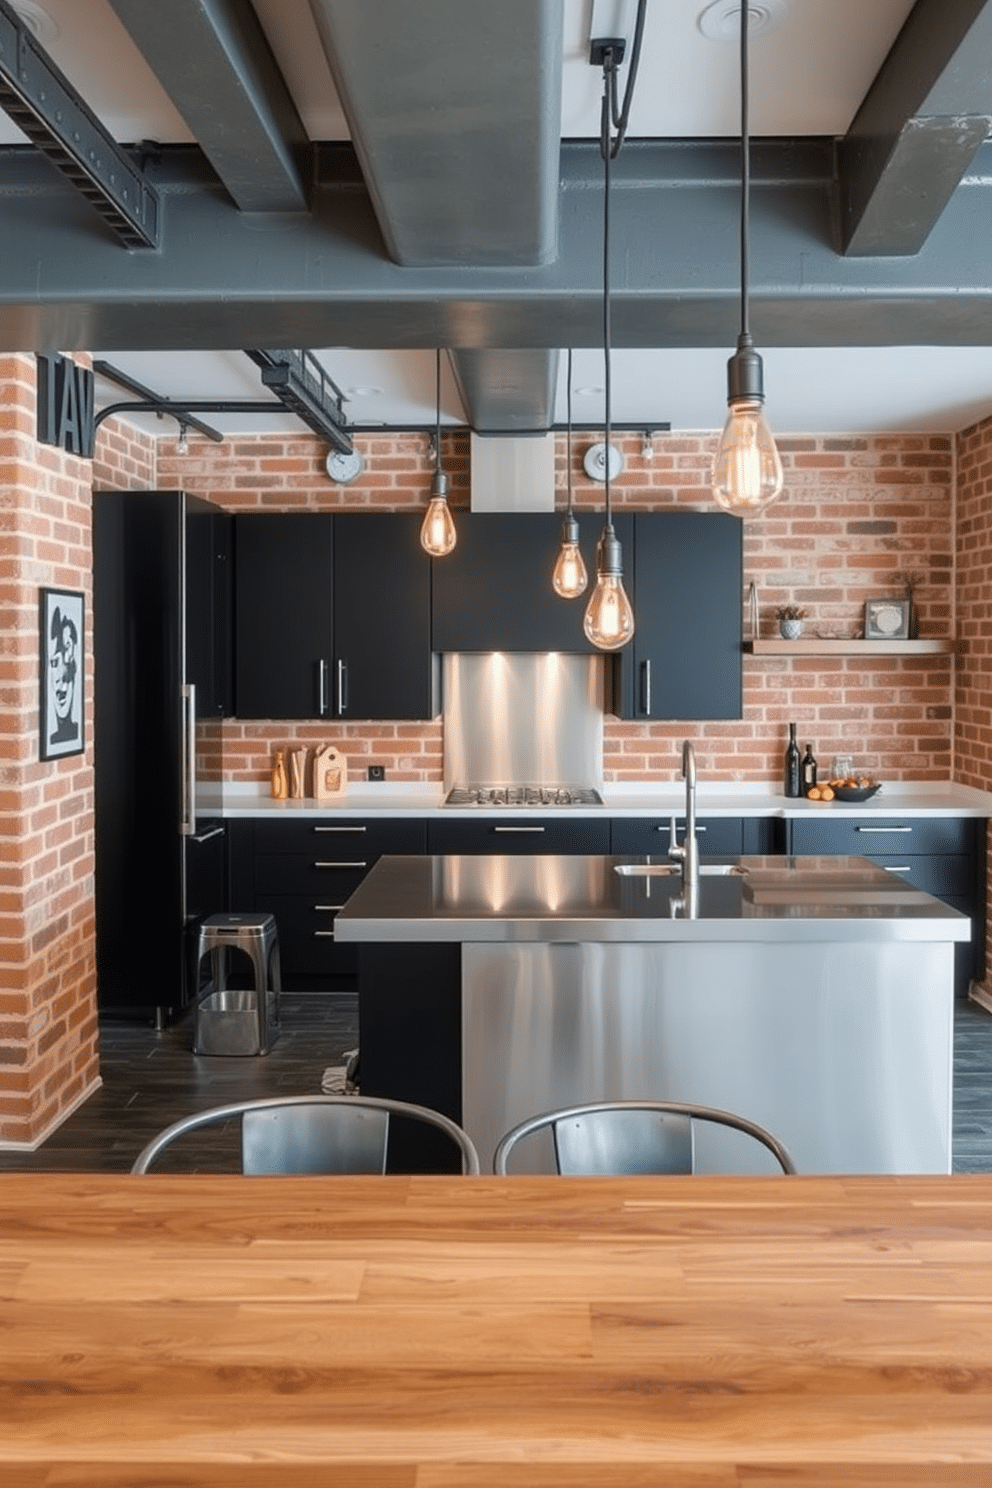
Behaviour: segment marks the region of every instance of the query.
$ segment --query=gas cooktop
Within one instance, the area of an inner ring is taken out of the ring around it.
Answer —
[[[446,798],[444,805],[466,807],[568,807],[603,804],[601,794],[593,787],[554,785],[484,785],[455,785]]]

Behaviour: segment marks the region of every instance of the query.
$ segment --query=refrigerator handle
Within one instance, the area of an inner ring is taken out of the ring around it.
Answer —
[[[183,836],[193,836],[196,832],[196,775],[195,752],[196,735],[195,731],[196,713],[195,684],[184,684],[181,688],[182,714],[182,788],[180,831]]]

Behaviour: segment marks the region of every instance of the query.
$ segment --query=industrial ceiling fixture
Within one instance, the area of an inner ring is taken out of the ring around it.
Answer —
[[[741,271],[740,276],[741,318],[737,349],[728,362],[728,398],[729,412],[714,460],[712,476],[713,497],[720,507],[741,517],[762,512],[782,493],[783,473],[777,449],[763,413],[764,398],[762,360],[753,344],[749,323],[749,205],[750,183],[749,133],[748,0],[740,3],[741,189],[740,248]]]
[[[611,341],[609,252],[610,162],[619,153],[626,132],[641,47],[646,0],[638,0],[635,30],[622,109],[618,109],[617,70],[624,57],[624,38],[602,38],[591,41],[590,62],[603,68],[603,88],[600,147],[604,162],[603,274],[603,324],[605,425],[604,446],[605,524],[598,546],[596,583],[584,615],[584,631],[588,640],[599,649],[615,652],[630,642],[634,633],[634,614],[623,585],[621,545],[613,529],[610,486],[611,384]]]
[[[443,557],[450,553],[456,545],[457,535],[447,500],[448,478],[442,467],[440,410],[441,354],[438,348],[436,354],[436,424],[434,444],[435,466],[431,489],[431,497],[421,529],[421,544],[426,552],[435,557]]]
[[[562,541],[554,567],[552,577],[553,588],[558,595],[567,599],[576,598],[584,592],[588,583],[588,576],[579,546],[579,528],[573,512],[572,467],[572,349],[569,347],[567,359],[567,419],[566,452],[568,501],[567,512],[562,529]]]

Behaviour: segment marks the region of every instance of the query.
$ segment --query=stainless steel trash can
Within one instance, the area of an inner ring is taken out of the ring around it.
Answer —
[[[274,915],[225,913],[205,918],[199,932],[197,968],[207,954],[211,959],[211,987],[197,1002],[194,1014],[193,1052],[200,1055],[241,1056],[268,1054],[278,1034],[280,983],[279,949]],[[227,987],[231,950],[242,952],[251,966],[255,986],[245,989]]]

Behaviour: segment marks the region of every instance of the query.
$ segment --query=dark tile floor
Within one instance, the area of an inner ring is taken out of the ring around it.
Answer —
[[[0,1170],[127,1171],[138,1152],[154,1134],[183,1113],[232,1100],[273,1094],[319,1092],[324,1069],[344,1065],[346,1053],[357,1045],[357,1002],[354,992],[310,994],[284,993],[281,1035],[270,1055],[258,1058],[206,1058],[191,1055],[191,1024],[188,1016],[159,1033],[149,1023],[105,1016],[101,1021],[102,1087],[35,1153],[0,1152]],[[955,1005],[953,1164],[954,1172],[992,1172],[992,1016],[970,1002]],[[203,1147],[203,1167],[228,1165],[233,1131]]]

